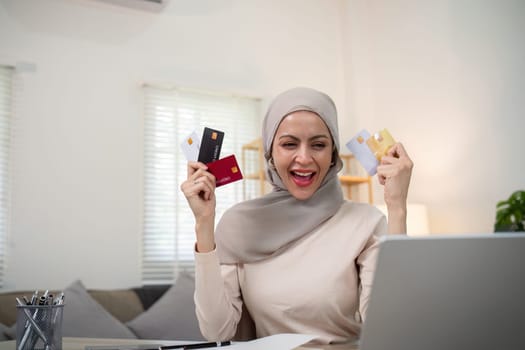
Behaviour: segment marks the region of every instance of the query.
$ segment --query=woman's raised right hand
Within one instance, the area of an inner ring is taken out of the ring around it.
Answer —
[[[216,179],[211,173],[207,171],[207,166],[200,162],[188,162],[187,173],[187,179],[182,183],[180,187],[185,196],[198,224],[200,220],[214,220],[216,203],[215,194],[215,187]]]

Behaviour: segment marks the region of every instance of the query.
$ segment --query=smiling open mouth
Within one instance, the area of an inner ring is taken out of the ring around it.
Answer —
[[[302,172],[293,171],[289,172],[291,173],[294,183],[299,186],[307,186],[311,184],[316,172]]]

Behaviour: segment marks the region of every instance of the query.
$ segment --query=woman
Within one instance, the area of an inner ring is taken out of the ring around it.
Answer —
[[[359,336],[361,322],[365,318],[372,280],[379,236],[386,233],[406,233],[406,200],[412,167],[412,163],[401,144],[395,144],[383,158],[377,171],[380,183],[384,185],[384,195],[389,214],[388,226],[383,215],[369,204],[344,201],[337,175],[343,164],[339,156],[339,143],[336,108],[332,100],[325,94],[309,88],[295,88],[278,95],[269,108],[263,124],[263,144],[267,166],[267,176],[275,191],[260,198],[240,203],[227,210],[214,230],[215,210],[215,180],[203,163],[191,162],[188,166],[188,178],[181,186],[195,217],[196,242],[195,251],[196,273],[196,312],[203,335],[210,340],[228,340],[236,334],[243,308],[247,310],[255,326],[256,338],[278,333],[300,333],[317,335],[315,342],[322,344],[348,342]]]

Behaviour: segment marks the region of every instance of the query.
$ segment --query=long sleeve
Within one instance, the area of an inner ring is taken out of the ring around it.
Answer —
[[[196,314],[198,319],[201,332],[205,338],[211,341],[224,341],[232,339],[236,332],[241,315],[242,307],[242,301],[238,277],[237,265],[220,265],[216,250],[206,253],[195,253],[195,279],[196,283],[195,294]]]
[[[361,289],[359,297],[359,312],[362,322],[365,321],[373,279],[379,246],[379,242],[380,236],[385,234],[387,230],[387,222],[383,217],[377,224],[364,249],[359,256],[356,263],[359,265],[359,272],[361,284]]]

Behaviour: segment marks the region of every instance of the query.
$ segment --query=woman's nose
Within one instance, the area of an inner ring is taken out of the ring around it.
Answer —
[[[312,157],[307,147],[300,147],[297,151],[295,159],[296,162],[302,164],[307,164],[311,162],[312,161]]]

